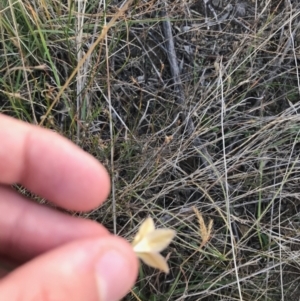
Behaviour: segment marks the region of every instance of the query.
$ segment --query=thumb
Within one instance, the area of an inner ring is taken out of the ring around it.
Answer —
[[[25,264],[12,272],[0,281],[1,300],[7,300],[14,301],[18,300],[31,301],[35,300],[44,301],[83,301],[116,301],[122,298],[130,289],[134,284],[137,275],[138,265],[137,260],[130,245],[124,240],[118,237],[110,236],[103,238],[92,238],[74,241],[40,256]]]

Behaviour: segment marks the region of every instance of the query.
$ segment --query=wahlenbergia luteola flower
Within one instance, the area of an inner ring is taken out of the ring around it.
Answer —
[[[148,217],[142,224],[139,229],[132,243],[133,249],[139,258],[145,263],[151,267],[159,269],[167,274],[169,272],[169,268],[165,258],[159,253],[165,249],[176,235],[176,231],[166,228],[156,229],[152,218]]]

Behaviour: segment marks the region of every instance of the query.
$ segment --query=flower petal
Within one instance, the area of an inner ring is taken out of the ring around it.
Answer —
[[[156,230],[148,234],[144,237],[139,242],[135,244],[133,248],[135,252],[145,253],[148,252],[150,253],[155,252],[159,252],[165,249],[170,243],[174,237],[175,237],[176,233],[174,230],[168,229],[156,229]]]
[[[136,235],[132,243],[133,247],[134,246],[138,243],[148,234],[154,231],[155,229],[155,227],[153,219],[150,217],[148,217],[142,224],[139,229],[139,230]]]
[[[167,263],[165,259],[161,254],[157,253],[137,253],[137,256],[146,264],[154,268],[156,268],[168,274],[169,272],[169,268]]]

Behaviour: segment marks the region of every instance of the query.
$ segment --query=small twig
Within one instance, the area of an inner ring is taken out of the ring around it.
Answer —
[[[209,31],[210,28],[208,19],[207,10],[207,6],[208,0],[203,0],[204,4],[205,16],[205,23],[207,24],[207,28]]]
[[[162,11],[165,18],[163,22],[163,29],[165,40],[166,47],[166,51],[170,66],[170,69],[173,79],[176,96],[175,100],[177,104],[183,107],[185,104],[185,96],[180,74],[175,48],[170,19],[167,15],[166,9]],[[183,120],[185,121],[187,134],[191,137],[195,131],[195,127],[193,121],[188,114],[182,113]],[[200,147],[202,143],[200,138],[194,136],[193,144],[196,148]],[[207,161],[204,157],[199,155],[202,163],[206,166],[208,165]],[[205,148],[202,152],[208,155],[208,153]]]
[[[220,23],[221,23],[218,19],[218,17],[214,9],[210,4],[209,2],[207,5],[210,10],[214,16],[218,25],[220,31],[222,31],[222,29]]]
[[[184,104],[185,95],[184,94],[181,81],[179,68],[178,66],[177,59],[172,31],[170,19],[167,15],[166,11],[164,11],[164,15],[166,16],[165,20],[163,22],[163,30],[165,38],[168,59],[170,64],[170,70],[173,78],[174,84],[174,89],[176,93],[177,97],[176,98],[176,102],[181,105]]]
[[[176,54],[174,41],[172,31],[170,19],[167,15],[166,11],[164,11],[165,19],[163,22],[163,28],[165,39],[167,54],[170,66],[170,70],[173,78],[175,94],[175,100],[178,105],[183,106],[185,103],[185,96],[181,81],[179,68],[178,66],[178,62]],[[183,114],[183,117],[186,122],[186,126],[188,135],[192,135],[195,129],[194,124],[191,118],[190,118],[185,114]]]

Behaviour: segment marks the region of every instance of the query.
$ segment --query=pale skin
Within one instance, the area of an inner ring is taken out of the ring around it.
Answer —
[[[0,290],[1,300],[18,301],[83,301],[115,301],[121,299],[133,286],[137,276],[138,262],[130,244],[123,239],[112,235],[102,225],[89,220],[76,218],[26,199],[11,188],[11,184],[17,183],[21,184],[36,194],[63,208],[80,211],[88,211],[96,208],[104,202],[110,191],[110,179],[104,167],[94,158],[66,139],[48,130],[22,122],[0,114],[0,278]]]

